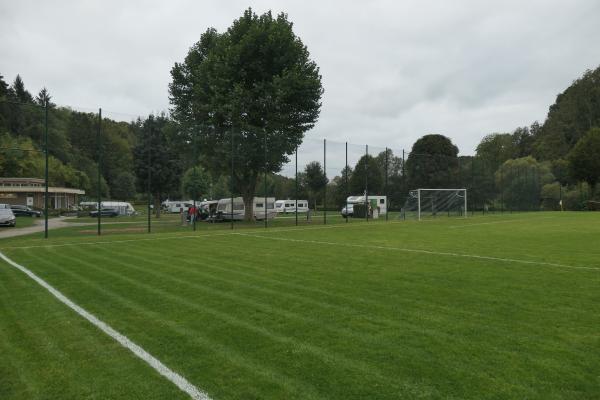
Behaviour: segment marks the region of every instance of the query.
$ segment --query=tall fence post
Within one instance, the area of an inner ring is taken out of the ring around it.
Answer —
[[[267,142],[267,134],[266,129],[263,128],[264,134],[264,227],[266,228],[268,227],[267,202],[268,198],[267,197]]]
[[[45,131],[44,138],[45,160],[45,186],[44,209],[44,219],[45,217],[44,226],[45,226],[44,233],[44,238],[47,239],[48,237],[48,213],[49,177],[49,163],[48,140],[48,109],[49,103],[46,99],[45,106]]]
[[[348,172],[348,142],[345,142],[345,176],[346,196],[346,219],[346,223],[350,222],[349,221],[348,204],[349,191]]]
[[[234,227],[234,223],[233,219],[234,215],[234,129],[232,125],[230,133],[231,133],[230,140],[231,138],[231,176],[230,180],[231,180],[230,184],[231,196],[231,206],[230,219],[231,229],[235,228]]]
[[[365,198],[365,214],[366,220],[368,223],[369,219],[369,210],[368,189],[368,143],[365,148],[366,149],[365,156],[365,194],[364,192]]]
[[[101,235],[101,158],[102,154],[101,147],[101,131],[102,115],[102,111],[99,107],[98,119],[97,140],[98,163],[97,180],[97,235]]]
[[[295,157],[295,224],[297,227],[298,223],[298,146],[296,146]]]
[[[327,179],[326,158],[326,139],[324,139],[323,142],[323,148],[324,166],[323,170],[325,178],[324,196],[323,203],[323,220],[325,225],[327,222]]]
[[[403,190],[406,192],[408,189],[408,187],[406,183],[405,162],[405,151],[403,148],[402,153],[402,174]],[[402,211],[403,219],[406,220],[406,210],[400,210]],[[405,198],[405,202],[406,204],[406,200]]]
[[[198,214],[197,207],[197,203],[196,201],[198,196],[196,184],[194,184],[193,195],[193,215],[190,215],[193,227],[193,231],[196,231],[196,221]],[[192,166],[194,173],[194,178],[198,179],[196,166],[197,162],[197,133],[195,128],[192,132],[193,138],[193,162]]]
[[[151,179],[152,179],[151,172],[151,153],[152,145],[151,147],[152,140],[153,128],[153,124],[150,124],[148,132],[148,136],[146,145],[147,145],[148,156],[147,175],[147,191],[148,197],[147,214],[147,229],[148,233],[151,233],[151,222],[152,206],[152,202]]]
[[[386,214],[385,218],[387,222],[388,220],[388,211],[387,209],[389,204],[388,187],[388,149],[386,146],[385,151],[385,184],[386,210]]]

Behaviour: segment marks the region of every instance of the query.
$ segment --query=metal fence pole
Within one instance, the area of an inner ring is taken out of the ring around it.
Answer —
[[[193,231],[196,231],[196,219],[198,214],[197,209],[197,205],[196,200],[198,195],[197,188],[196,184],[194,184],[193,197],[193,215],[190,215],[191,220],[192,218]],[[192,168],[194,168],[194,178],[198,178],[196,166],[197,162],[197,142],[196,138],[197,138],[196,130],[194,129],[192,133],[193,135],[193,163]]]
[[[348,172],[348,142],[345,142],[345,174],[346,194],[346,223],[350,222],[349,221],[348,204],[349,191]]]
[[[147,216],[147,229],[148,233],[151,233],[151,223],[152,205],[151,176],[151,148],[152,150],[151,144],[152,142],[153,124],[150,124],[148,133],[149,132],[147,141],[148,161],[147,170],[148,168],[147,175],[147,181],[148,179],[147,186],[148,200],[147,211],[148,215]]]
[[[298,223],[298,146],[296,146],[295,157],[295,212],[295,224],[297,227]]]
[[[45,105],[45,133],[44,138],[45,160],[45,187],[44,210],[44,219],[45,217],[44,226],[45,226],[44,233],[44,238],[47,239],[48,237],[48,213],[49,175],[49,163],[48,140],[48,100],[46,100]]]
[[[389,205],[388,192],[388,149],[386,146],[385,151],[385,186],[386,206],[386,216],[385,218],[387,222],[388,220],[388,213],[387,206]]]
[[[102,112],[100,107],[99,110],[98,118],[97,141],[98,160],[97,183],[97,234],[101,236],[101,157],[102,153],[101,148],[101,134]]]
[[[323,206],[323,213],[324,211],[323,218],[324,224],[328,223],[327,222],[327,181],[326,160],[326,139],[324,139],[323,142],[323,148],[324,166],[323,170],[325,179],[324,193]]]
[[[264,130],[264,227],[266,228],[268,227],[267,214],[267,134],[266,129],[262,129]]]
[[[234,223],[233,219],[234,213],[234,130],[232,125],[231,130],[231,180],[230,184],[231,196],[231,211],[230,215],[231,221],[230,219],[231,229],[235,228],[234,227]]]
[[[402,153],[402,173],[403,191],[405,191],[405,193],[408,188],[406,182],[405,163],[405,151],[403,148]],[[406,220],[406,210],[403,210],[402,215],[403,215],[403,219]],[[406,197],[405,199],[405,204],[406,202]]]
[[[369,210],[368,189],[368,145],[367,143],[365,150],[366,148],[365,159],[365,215],[367,223],[369,220]]]

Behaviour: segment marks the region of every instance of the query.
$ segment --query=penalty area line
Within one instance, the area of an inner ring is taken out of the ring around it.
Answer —
[[[15,262],[0,251],[0,258],[13,267],[22,272],[37,283],[44,288],[60,301],[120,344],[146,363],[176,386],[195,400],[212,400],[209,396],[192,384],[182,376],[171,370],[160,361],[124,335],[120,333],[107,324],[72,301],[52,286],[25,267]]]

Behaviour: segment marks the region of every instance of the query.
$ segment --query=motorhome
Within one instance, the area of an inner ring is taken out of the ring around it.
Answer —
[[[235,197],[233,200],[233,213],[231,206],[231,198],[219,199],[217,206],[217,217],[222,220],[243,220],[245,215],[245,207],[242,197]],[[265,198],[263,197],[253,197],[253,215],[255,220],[264,220],[266,214],[267,219],[273,219],[277,213],[274,208],[275,198],[273,197],[267,197],[267,202],[266,213],[264,208]]]
[[[175,201],[167,200],[162,203],[163,209],[167,212],[171,213],[175,213],[186,212],[193,204],[193,200],[179,200]],[[199,203],[199,201],[196,202]]]
[[[353,216],[353,204],[366,204],[367,197],[372,210],[372,217],[377,218],[381,215],[385,215],[387,212],[387,196],[373,195],[366,196],[362,195],[358,196],[349,196],[346,201],[348,207],[344,206],[341,212],[343,217],[349,216]]]
[[[128,202],[114,201],[101,201],[101,209],[112,209],[117,211],[119,215],[125,215],[129,216],[137,214],[133,206]],[[80,202],[79,205],[82,209],[87,210],[96,210],[98,202],[88,201],[86,202]]]
[[[275,211],[278,213],[295,213],[297,209],[297,213],[306,213],[309,209],[307,200],[276,200],[275,203]]]

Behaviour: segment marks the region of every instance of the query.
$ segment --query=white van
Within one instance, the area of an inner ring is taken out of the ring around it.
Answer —
[[[276,200],[275,203],[275,209],[277,213],[296,213],[296,202],[297,204],[297,213],[306,213],[309,209],[307,200]]]
[[[227,220],[239,220],[243,220],[245,215],[245,207],[242,197],[235,197],[233,203],[233,214],[231,207],[231,198],[219,199],[217,206],[217,214],[220,219]],[[274,208],[275,198],[273,197],[267,197],[267,201],[266,214],[264,206],[265,198],[263,197],[253,197],[253,212],[255,220],[264,220],[265,216],[266,215],[267,219],[273,219],[277,213]]]

